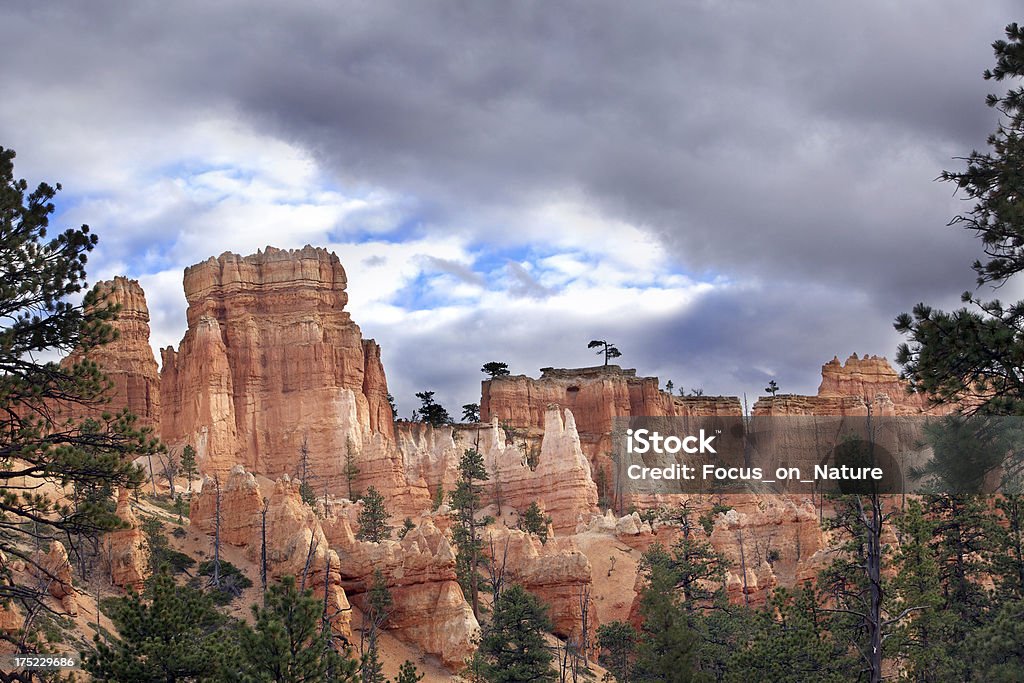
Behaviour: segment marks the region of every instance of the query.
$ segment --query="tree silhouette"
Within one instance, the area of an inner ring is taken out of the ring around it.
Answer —
[[[489,375],[493,379],[498,377],[507,376],[510,374],[507,364],[503,362],[491,361],[483,365],[481,369],[482,372]]]
[[[479,404],[473,403],[462,405],[463,410],[462,419],[465,422],[478,422],[480,418],[480,409]]]
[[[779,389],[777,382],[773,379],[771,379],[766,388],[765,387],[765,391],[770,394],[774,397],[777,393]]]
[[[420,399],[422,404],[417,413],[421,421],[431,424],[436,427],[452,423],[453,421],[449,413],[439,404],[434,401],[434,396],[435,392],[431,391],[417,392],[416,397]]]
[[[596,355],[603,355],[604,359],[604,366],[608,366],[609,360],[620,357],[622,354],[616,347],[616,346],[606,340],[593,340],[588,343],[588,348],[599,348]]]

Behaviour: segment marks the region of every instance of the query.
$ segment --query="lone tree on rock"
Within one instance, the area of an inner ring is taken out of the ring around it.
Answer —
[[[622,355],[616,346],[606,340],[593,340],[588,343],[588,348],[599,348],[597,355],[604,355],[604,366],[608,366],[609,360],[617,358]]]
[[[491,379],[511,375],[507,364],[503,362],[491,361],[483,365],[481,369],[482,372],[489,375]]]
[[[480,409],[479,404],[473,403],[462,405],[463,410],[462,419],[465,422],[469,422],[474,423],[479,421],[480,417]]]
[[[774,379],[771,379],[766,388],[765,387],[765,391],[774,397],[777,393],[779,391],[779,387],[777,383]]]

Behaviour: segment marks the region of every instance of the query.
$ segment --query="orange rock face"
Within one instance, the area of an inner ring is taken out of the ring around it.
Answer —
[[[554,405],[572,410],[583,449],[592,462],[600,455],[610,450],[610,436],[613,418],[635,416],[709,415],[741,415],[740,401],[734,397],[677,397],[660,390],[658,377],[637,377],[634,370],[611,365],[573,369],[543,368],[539,380],[520,375],[495,378],[483,382],[480,408],[481,420],[486,422],[494,418],[535,435],[544,429],[544,418],[549,405]]]
[[[573,530],[581,515],[587,519],[597,506],[597,490],[591,472],[591,466],[583,451],[572,412],[552,406],[544,412],[544,429],[538,445],[529,439],[510,441],[496,419],[490,424],[456,429],[415,424],[399,424],[397,438],[409,480],[419,482],[423,491],[435,492],[439,485],[445,491],[453,490],[458,474],[458,464],[466,449],[475,448],[481,453],[489,478],[483,485],[482,498],[484,505],[492,505],[503,521],[514,524],[517,512],[522,512],[533,502],[538,502],[552,520],[556,531],[563,532]]]
[[[151,427],[159,435],[161,410],[159,373],[150,343],[149,315],[144,292],[137,281],[118,276],[111,280],[98,283],[97,287],[105,295],[104,302],[121,306],[117,318],[111,324],[118,336],[109,343],[92,349],[86,354],[76,351],[61,362],[66,366],[78,362],[85,356],[98,364],[113,385],[107,396],[111,401],[102,409],[115,412],[126,407],[139,418],[138,425]],[[81,412],[76,407],[71,411],[76,414]]]
[[[140,592],[148,575],[149,551],[145,536],[131,507],[127,489],[119,492],[116,515],[127,524],[126,528],[108,532],[102,539],[103,556],[106,560],[111,584],[125,588],[131,588]]]
[[[266,552],[268,577],[292,576],[322,600],[326,590],[329,617],[332,627],[338,634],[351,639],[349,603],[341,584],[339,555],[333,550],[314,511],[301,500],[298,483],[285,476],[275,484],[273,492],[269,495],[266,516]],[[245,548],[247,557],[259,565],[263,548],[262,523],[262,493],[252,474],[237,466],[221,486],[220,497],[221,542]],[[200,494],[194,495],[189,522],[209,535],[215,534],[217,502],[216,483],[211,477],[206,477]]]
[[[538,598],[547,608],[555,634],[561,637],[579,637],[581,628],[583,604],[590,601],[592,570],[590,561],[577,547],[571,538],[550,539],[544,544],[537,537],[518,530],[497,528],[485,532],[485,550],[494,566],[505,569],[506,585],[520,585]],[[592,636],[597,626],[596,608],[589,607],[588,630]]]
[[[475,648],[473,642],[479,631],[479,626],[457,580],[455,567],[456,555],[446,535],[437,528],[429,516],[400,541],[387,540],[377,543],[358,541],[351,532],[346,515],[329,522],[331,544],[338,548],[341,564],[342,584],[354,603],[364,609],[375,571],[380,571],[393,598],[392,610],[386,627],[402,640],[416,645],[426,652],[438,656],[448,667],[459,668]]]
[[[907,386],[885,358],[876,356],[859,357],[854,353],[842,364],[837,357],[822,366],[822,379],[817,396],[783,395],[761,398],[753,405],[754,416],[796,415],[843,416],[867,416],[870,407],[872,415],[896,416],[935,415],[948,413],[952,408],[931,406],[924,395],[907,393]]]
[[[47,586],[48,594],[60,601],[64,612],[72,616],[77,615],[78,611],[75,589],[72,582],[72,570],[65,547],[61,542],[56,540],[51,542],[49,552],[37,551],[33,556],[33,563],[29,565],[29,571],[38,580]]]
[[[387,442],[392,436],[390,408],[386,400],[387,387],[378,347],[372,340],[363,340],[359,329],[344,309],[347,300],[345,272],[337,256],[322,249],[282,250],[270,248],[247,257],[226,253],[186,269],[184,280],[189,328],[178,350],[164,349],[161,391],[166,406],[162,437],[172,446],[190,442],[196,449],[202,472],[226,475],[237,462],[249,471],[275,478],[284,474],[297,475],[301,448],[307,444],[309,472],[315,472],[317,489],[340,490],[345,452],[351,445],[362,452],[362,444],[377,434]]]

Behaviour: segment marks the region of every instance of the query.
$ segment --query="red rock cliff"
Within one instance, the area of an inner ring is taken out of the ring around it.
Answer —
[[[518,428],[525,428],[534,437],[543,432],[546,411],[552,405],[569,409],[573,415],[583,449],[593,463],[602,454],[610,450],[610,436],[613,418],[641,415],[650,416],[692,415],[741,415],[740,401],[734,397],[679,397],[660,391],[658,377],[636,377],[636,370],[611,365],[572,369],[543,368],[539,380],[521,375],[482,381],[481,420],[486,422],[495,417]]]
[[[248,471],[272,477],[296,473],[304,441],[308,449],[310,470],[316,473],[318,487],[340,487],[346,448],[375,436],[386,443],[393,439],[391,411],[386,399],[387,386],[376,343],[363,339],[359,328],[344,309],[347,302],[346,274],[336,254],[308,246],[300,250],[267,249],[245,258],[229,252],[185,269],[188,328],[178,350],[163,349],[162,398],[168,408],[163,427],[163,439],[173,446],[189,442],[196,447],[203,472],[226,475],[235,463],[243,464]]]

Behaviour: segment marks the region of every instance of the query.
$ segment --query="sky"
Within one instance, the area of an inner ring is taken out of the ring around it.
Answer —
[[[580,367],[601,362],[585,345],[593,338],[612,340],[622,352],[621,365],[709,394],[758,396],[771,378],[787,393],[815,393],[822,362],[854,353],[893,356],[900,341],[891,321],[920,301],[951,309],[974,283],[970,263],[980,255],[978,239],[946,223],[971,206],[935,177],[984,142],[998,120],[983,98],[1002,86],[981,79],[1006,24],[1017,19],[1010,1],[905,0],[826,4],[815,0],[654,2],[165,2],[1,3],[0,145],[17,150],[16,173],[32,182],[62,182],[55,226],[89,224],[101,239],[88,264],[92,281],[124,274],[140,280],[148,297],[154,348],[178,344],[186,328],[182,269],[226,250],[246,255],[264,247],[324,246],[338,254],[349,276],[349,310],[365,335],[380,342],[389,384],[404,417],[415,407],[414,392],[431,389],[452,414],[479,398],[480,364],[501,359],[515,372],[536,376],[541,366]]]

